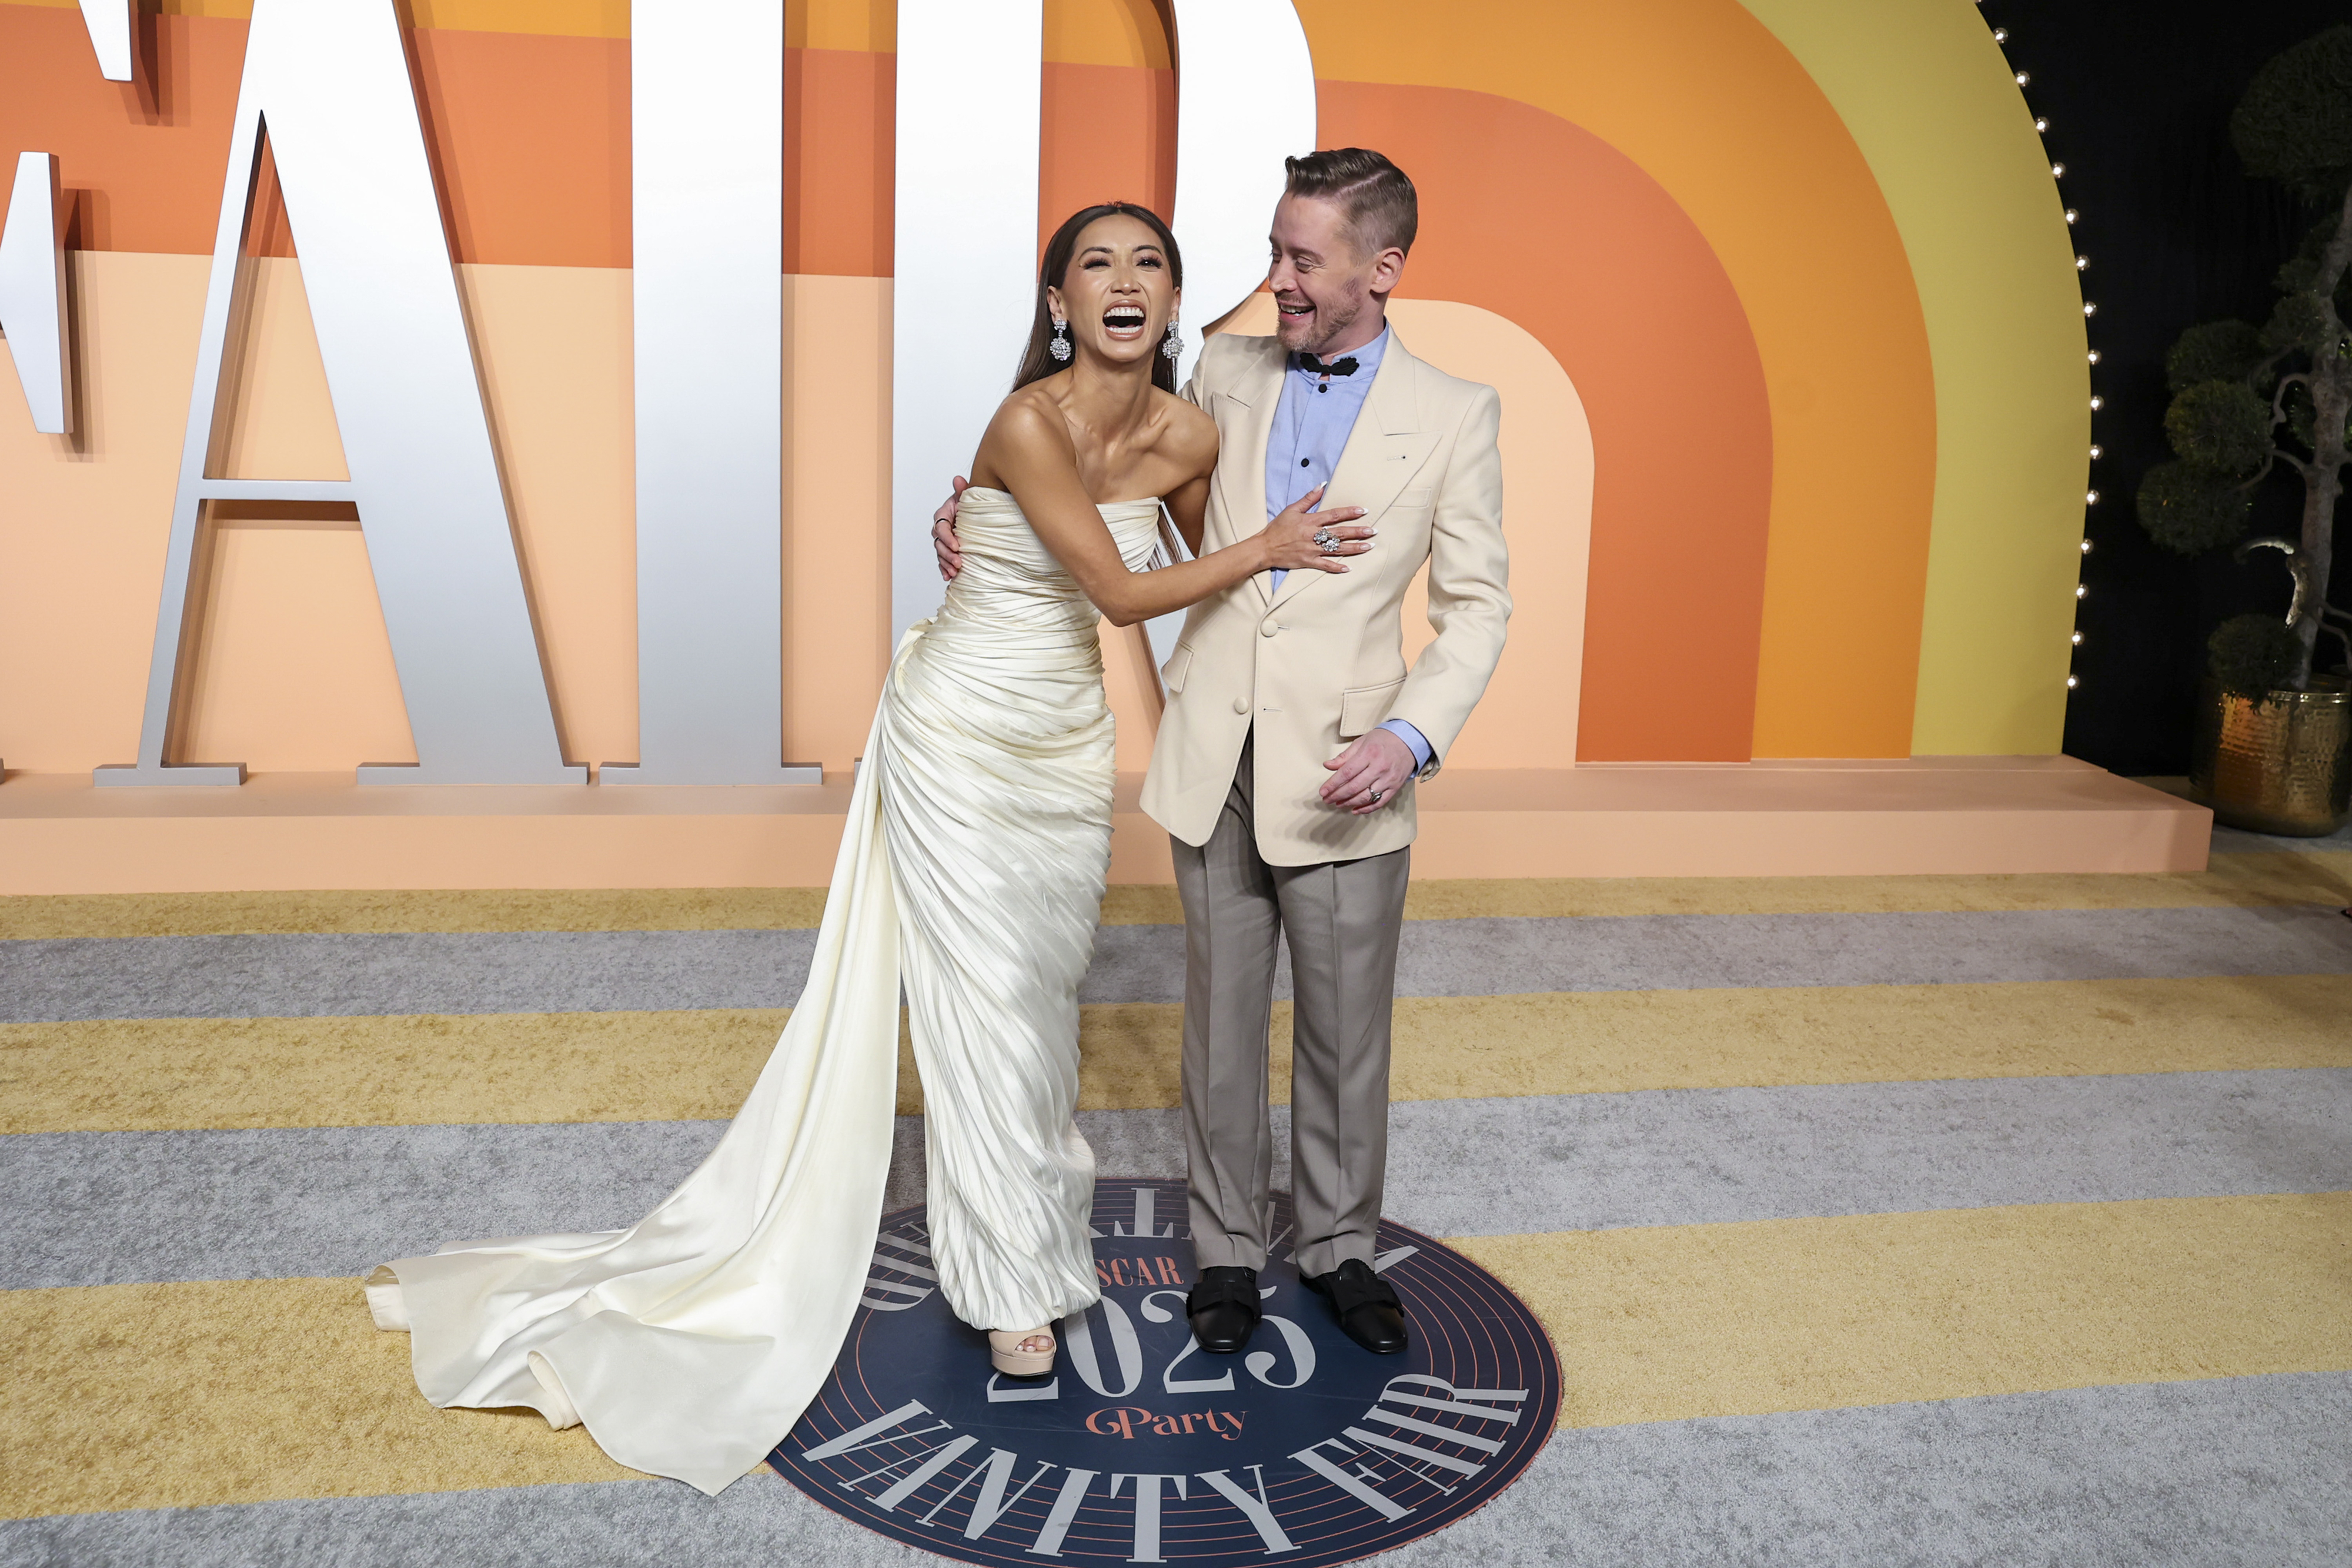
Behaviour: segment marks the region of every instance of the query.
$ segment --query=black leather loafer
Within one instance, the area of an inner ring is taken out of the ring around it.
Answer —
[[[1403,1307],[1392,1285],[1374,1273],[1368,1262],[1349,1259],[1329,1273],[1302,1278],[1304,1285],[1328,1299],[1341,1329],[1355,1343],[1376,1354],[1394,1354],[1405,1351],[1408,1343]]]
[[[1202,1270],[1199,1281],[1187,1296],[1187,1314],[1194,1336],[1203,1352],[1221,1354],[1235,1354],[1244,1348],[1263,1317],[1256,1270],[1244,1267],[1212,1267]]]

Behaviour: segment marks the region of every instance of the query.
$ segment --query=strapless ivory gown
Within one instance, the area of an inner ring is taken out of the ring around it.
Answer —
[[[828,1375],[865,1286],[892,1142],[900,983],[926,1093],[929,1228],[942,1293],[960,1317],[979,1329],[1028,1329],[1083,1310],[1098,1297],[1088,1238],[1093,1155],[1076,1128],[1078,987],[1088,964],[1108,864],[1114,756],[1094,609],[1038,539],[1009,494],[972,487],[959,511],[964,565],[936,619],[910,630],[893,664],[865,753],[804,990],[749,1098],[714,1151],[672,1196],[628,1230],[468,1241],[379,1267],[365,1284],[376,1324],[410,1333],[415,1379],[434,1406],[534,1407],[560,1428],[580,1421],[616,1461],[715,1493],[753,1468],[782,1439]],[[1156,501],[1100,508],[1129,568],[1143,567],[1156,542]]]

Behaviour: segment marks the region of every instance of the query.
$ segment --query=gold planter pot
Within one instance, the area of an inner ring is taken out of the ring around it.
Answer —
[[[2210,678],[2203,683],[2191,758],[2190,788],[2194,799],[2211,807],[2218,821],[2239,829],[2272,834],[2314,837],[2334,833],[2352,816],[2352,696],[2341,679],[2315,676],[2309,692],[2273,691],[2261,703],[2225,694]]]

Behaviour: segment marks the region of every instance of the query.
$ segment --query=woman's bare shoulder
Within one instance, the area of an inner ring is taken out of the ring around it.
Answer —
[[[1067,425],[1057,401],[1046,391],[1043,382],[1033,382],[1012,392],[1003,399],[991,422],[992,427],[1027,438],[1059,436],[1066,444],[1068,438]]]
[[[992,417],[980,446],[983,462],[992,452],[1034,458],[1057,455],[1067,460],[1076,451],[1068,425],[1056,402],[1036,382],[1008,394]]]

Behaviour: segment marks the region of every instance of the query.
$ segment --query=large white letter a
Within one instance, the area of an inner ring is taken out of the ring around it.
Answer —
[[[137,764],[97,770],[98,784],[240,783],[242,765],[166,765],[201,561],[205,503],[221,499],[356,503],[420,765],[360,768],[361,782],[583,783],[585,768],[564,767],[393,0],[255,0],[184,441]],[[278,171],[349,471],[349,482],[236,480],[208,473],[253,179],[265,132]]]

